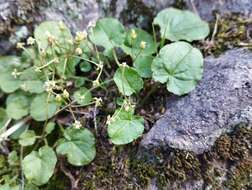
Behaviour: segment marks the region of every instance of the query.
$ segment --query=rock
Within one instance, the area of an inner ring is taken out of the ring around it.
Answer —
[[[186,6],[192,10],[196,10],[202,18],[209,21],[210,20],[214,19],[214,14],[212,13],[216,12],[222,15],[226,14],[237,13],[241,14],[249,18],[252,14],[252,5],[251,0],[203,0],[186,0]]]
[[[236,125],[240,123],[247,123],[250,127],[252,123],[252,52],[245,49],[235,49],[229,51],[217,58],[211,57],[206,57],[204,65],[204,71],[203,78],[195,89],[188,95],[184,97],[176,97],[168,100],[167,109],[166,113],[156,123],[143,139],[141,143],[141,146],[148,149],[155,148],[166,148],[171,147],[195,152],[196,154],[200,154],[210,149],[218,137],[223,133],[231,130]]]

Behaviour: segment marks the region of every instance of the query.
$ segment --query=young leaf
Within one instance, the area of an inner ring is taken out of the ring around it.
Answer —
[[[36,140],[36,135],[34,131],[32,130],[28,130],[26,131],[20,135],[19,140],[19,144],[22,146],[29,146],[34,144]]]
[[[139,116],[135,116],[132,110],[128,111],[119,109],[115,112],[111,122],[108,126],[108,134],[113,144],[120,145],[127,144],[133,141],[142,135],[144,128],[143,122],[144,122],[143,118]]]
[[[29,113],[29,98],[21,93],[16,93],[8,96],[6,103],[7,104],[6,111],[9,117],[17,120],[20,119],[25,116]]]
[[[185,40],[190,42],[194,40],[200,40],[205,38],[209,33],[209,27],[207,23],[207,22],[201,20],[199,16],[189,11],[180,10],[173,8],[167,8],[158,13],[154,20],[154,24],[159,25],[160,27],[161,33],[161,37],[163,37],[172,41],[174,41]]]
[[[131,57],[135,59],[137,56],[142,55],[150,55],[156,52],[157,45],[156,45],[152,36],[143,30],[136,28],[135,28],[128,31],[127,34],[124,44],[123,43],[122,48],[126,54],[131,55]],[[146,47],[143,49],[141,49],[140,44],[141,46],[141,42],[146,42]],[[132,31],[135,33],[136,37],[137,38],[132,38]]]
[[[89,36],[92,42],[97,45],[101,46],[105,48],[105,54],[109,52],[112,48],[117,47],[118,47],[123,44],[125,37],[125,31],[123,26],[117,19],[111,18],[105,18],[98,20],[95,27],[91,29],[90,34],[90,36]]]
[[[154,80],[158,81],[162,83],[167,83],[167,90],[177,95],[181,95],[185,94],[189,92],[195,88],[197,82],[202,78],[203,68],[203,57],[201,53],[198,49],[194,48],[189,44],[185,42],[176,42],[165,46],[160,50],[159,54],[153,61],[152,67],[153,75]]]
[[[78,104],[82,105],[86,105],[90,103],[92,99],[92,97],[91,93],[87,88],[83,87],[79,89],[80,90],[75,91],[73,96],[74,98],[74,100],[76,100]]]
[[[30,113],[34,120],[39,121],[44,121],[50,118],[54,115],[56,111],[58,106],[56,102],[52,96],[52,94],[49,98],[47,93],[43,93],[38,95],[32,100],[30,108]]]
[[[151,65],[153,61],[153,57],[151,56],[146,56],[142,55],[144,56],[138,56],[133,65],[134,65],[134,67],[140,76],[144,78],[150,78],[152,76]]]
[[[143,81],[142,79],[136,71],[136,70],[127,66],[123,66],[119,68],[118,68],[113,78],[118,88],[121,93],[127,96],[129,96],[140,91],[143,87]]]
[[[46,49],[48,46],[48,37],[52,37],[52,39],[57,41],[59,43],[65,45],[67,41],[72,40],[73,38],[71,33],[69,29],[64,25],[64,29],[62,30],[59,22],[53,21],[46,21],[42,23],[37,27],[36,28],[34,32],[34,36],[37,42],[39,48],[44,49]]]
[[[67,128],[64,132],[64,139],[60,140],[56,150],[58,154],[65,155],[66,155],[69,163],[76,166],[80,166],[89,164],[95,157],[96,152],[95,147],[95,139],[92,133],[87,129],[78,129],[71,127]]]
[[[46,126],[45,130],[46,134],[50,134],[55,128],[55,123],[53,122],[49,122]]]
[[[3,108],[0,107],[0,129],[3,127],[8,120],[8,116],[6,112]]]
[[[45,147],[40,148],[38,152],[37,151],[33,151],[23,159],[22,164],[22,166],[24,174],[28,181],[36,185],[40,186],[46,184],[50,178],[53,174],[54,170],[57,160],[57,158],[53,149],[47,146],[43,146]]]

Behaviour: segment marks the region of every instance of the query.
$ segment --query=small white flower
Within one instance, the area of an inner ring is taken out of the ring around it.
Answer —
[[[77,129],[80,129],[82,126],[81,122],[77,120],[73,123],[73,127]]]
[[[11,75],[15,78],[17,78],[21,73],[17,71],[16,67],[12,72]]]
[[[75,41],[78,43],[79,43],[87,38],[87,32],[85,31],[81,32],[77,32],[75,37]]]
[[[92,83],[93,87],[95,88],[99,86],[100,84],[99,80],[94,80]]]
[[[25,44],[22,42],[18,42],[16,46],[17,49],[23,49]]]
[[[95,102],[95,106],[98,107],[100,107],[102,104],[102,100],[103,102],[102,98],[98,97],[100,98],[94,97]]]
[[[44,83],[44,87],[47,92],[52,92],[56,87],[56,82],[54,81],[47,81]]]
[[[32,37],[29,37],[27,40],[27,45],[34,45],[35,41],[36,40]]]

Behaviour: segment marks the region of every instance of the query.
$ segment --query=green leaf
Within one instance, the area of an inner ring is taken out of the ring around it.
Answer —
[[[49,180],[50,178],[53,174],[54,170],[57,160],[57,158],[53,149],[47,146],[43,146],[45,147],[40,148],[38,152],[37,151],[33,151],[23,159],[22,164],[22,166],[24,174],[28,181],[36,185],[40,186],[46,184]]]
[[[4,73],[0,72],[0,88],[1,88],[3,92],[7,93],[11,93],[17,90],[17,88],[18,90],[21,84],[21,82],[17,77],[16,79],[13,75],[12,77],[12,71],[8,70],[9,71],[2,72]]]
[[[32,100],[30,109],[30,113],[34,120],[39,121],[44,121],[50,118],[55,114],[58,107],[58,106],[55,100],[52,95],[49,98],[47,93],[43,93],[38,95]]]
[[[36,140],[36,135],[34,131],[32,130],[28,130],[26,131],[20,135],[19,140],[20,141],[18,141],[21,146],[29,146],[34,144]]]
[[[114,47],[118,47],[123,44],[123,43],[125,39],[125,30],[123,26],[117,19],[111,18],[104,18],[99,20],[98,20],[95,27],[91,29],[90,36],[89,36],[92,42],[97,45],[101,46],[105,48],[105,54],[109,53]]]
[[[73,96],[74,98],[74,100],[76,100],[78,104],[82,105],[86,105],[90,103],[92,99],[92,96],[90,90],[86,89],[88,88],[83,87],[79,89],[80,90],[75,91]]]
[[[19,186],[17,186],[19,185],[11,186],[8,184],[3,184],[5,185],[0,185],[0,190],[19,190]]]
[[[114,73],[114,78],[113,78],[118,88],[121,93],[127,96],[129,96],[140,91],[143,87],[143,81],[141,77],[139,75],[136,70],[127,66],[126,67],[122,66],[123,67],[118,68],[115,74]]]
[[[138,116],[135,116],[132,110],[128,111],[119,109],[115,113],[110,124],[108,126],[108,134],[113,144],[120,145],[127,144],[133,141],[142,135],[144,128],[143,122],[144,122],[143,118]]]
[[[25,116],[28,115],[29,111],[29,104],[30,106],[29,98],[21,93],[16,93],[8,96],[6,103],[7,104],[6,111],[9,117],[14,119],[16,120],[20,119]]]
[[[23,190],[38,190],[40,189],[36,186],[32,184],[25,184],[25,189]]]
[[[0,107],[0,129],[3,127],[8,120],[9,119],[7,114],[5,110],[6,109],[4,109]]]
[[[134,66],[139,75],[144,78],[150,78],[152,76],[151,65],[153,61],[153,57],[151,56],[138,56],[134,63]]]
[[[140,55],[150,55],[156,52],[157,45],[155,43],[153,38],[150,34],[143,30],[137,28],[133,28],[135,29],[132,29],[127,32],[127,36],[123,45],[122,44],[122,48],[126,54],[131,55],[131,57],[135,59],[137,57]],[[131,36],[131,34],[132,30],[134,30],[137,36],[134,40]],[[141,41],[142,42],[146,42],[146,47],[143,49],[140,48]]]
[[[45,131],[48,135],[49,134],[55,129],[55,123],[54,122],[50,122],[46,125]]]
[[[167,90],[177,95],[182,95],[188,93],[195,88],[197,82],[202,78],[203,68],[203,57],[201,53],[198,49],[194,48],[189,44],[185,42],[176,42],[165,46],[160,50],[159,54],[153,61],[152,67],[153,75],[154,80],[163,83],[167,83]]]
[[[0,72],[2,71],[6,71],[6,70],[15,68],[20,66],[21,62],[19,57],[15,56],[0,56]]]
[[[19,158],[16,151],[13,151],[9,153],[8,158],[8,162],[10,166],[15,166],[19,164]]]
[[[80,63],[80,70],[83,72],[89,72],[92,68],[91,64],[89,62],[85,61],[84,61]]]
[[[191,42],[191,41],[204,39],[209,33],[209,27],[207,23],[207,22],[201,20],[199,16],[189,11],[180,10],[173,8],[167,8],[158,13],[154,20],[154,24],[159,25],[160,27],[161,32],[161,36],[172,41],[186,40],[187,41]]]
[[[65,130],[64,135],[65,138],[60,140],[56,150],[58,154],[65,155],[66,155],[69,163],[76,166],[80,166],[89,164],[95,157],[96,152],[95,147],[95,139],[92,133],[87,129],[78,129],[71,127],[70,127]]]
[[[66,45],[68,41],[73,39],[72,35],[69,29],[64,25],[64,30],[61,30],[60,27],[60,23],[55,21],[46,21],[42,23],[37,27],[36,28],[34,32],[34,36],[38,45],[38,47],[42,49],[46,49],[48,46],[48,38],[49,36],[53,36],[57,42],[61,44],[62,45]]]
[[[21,89],[27,92],[33,93],[37,93],[37,94],[41,93],[45,90],[44,87],[44,83],[42,81],[36,80],[32,80],[34,81],[26,81],[24,82],[20,85]]]

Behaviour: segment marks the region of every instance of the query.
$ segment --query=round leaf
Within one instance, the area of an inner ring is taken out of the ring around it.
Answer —
[[[30,113],[34,120],[35,119],[37,121],[44,121],[52,117],[55,113],[58,107],[56,102],[52,96],[48,97],[48,94],[45,93],[37,95],[33,100],[32,100],[30,109]]]
[[[140,55],[150,55],[156,52],[157,45],[156,45],[152,36],[145,31],[137,28],[134,29],[137,36],[135,39],[132,39],[131,35],[132,29],[127,32],[127,36],[125,41],[123,45],[122,44],[122,48],[129,56],[130,54],[132,58],[135,58]],[[141,41],[142,42],[146,42],[146,47],[143,49],[140,48]]]
[[[125,31],[123,26],[117,19],[111,18],[104,18],[99,20],[98,20],[95,27],[91,29],[90,36],[91,41],[95,44],[100,46],[104,47],[106,51],[104,52],[108,52],[113,48],[119,46],[122,44],[123,44],[125,37]]]
[[[90,103],[92,99],[92,96],[90,92],[87,88],[83,87],[79,89],[80,90],[75,91],[74,95],[73,95],[75,100],[76,100],[78,104],[82,105],[86,105]]]
[[[142,135],[144,128],[143,122],[144,122],[143,118],[138,116],[135,116],[132,111],[118,110],[117,110],[114,115],[115,117],[112,122],[112,123],[108,125],[108,134],[111,140],[114,144],[119,145],[127,144],[133,141]]]
[[[9,117],[17,120],[20,119],[28,114],[29,110],[29,98],[24,95],[20,93],[17,93],[9,95],[6,102],[7,106],[6,111]]]
[[[34,36],[36,40],[39,47],[39,48],[46,49],[48,46],[48,38],[49,36],[53,36],[57,42],[65,45],[68,40],[72,40],[72,36],[70,30],[65,26],[64,25],[64,30],[61,30],[60,23],[55,21],[46,21],[42,23],[37,27],[36,28],[34,32]]]
[[[19,138],[19,144],[23,146],[29,146],[34,144],[36,140],[36,135],[34,131],[32,130],[27,130],[27,131],[21,134]]]
[[[127,96],[129,96],[140,91],[143,87],[143,81],[135,69],[131,68],[126,66],[127,67],[122,67],[118,68],[113,78],[118,88],[121,93]]]
[[[57,160],[57,158],[53,149],[47,146],[43,146],[45,147],[40,148],[38,152],[36,151],[31,152],[31,153],[24,158],[22,162],[22,167],[24,174],[28,181],[36,185],[40,186],[46,184],[50,178],[53,174],[54,170]]]
[[[85,129],[78,129],[74,128],[70,127],[72,128],[67,128],[64,133],[65,138],[60,140],[56,150],[58,154],[65,155],[66,155],[69,163],[76,166],[80,166],[89,164],[95,157],[96,152],[95,147],[95,139],[93,135],[89,130]]]
[[[180,10],[173,8],[167,8],[158,13],[154,20],[154,24],[156,24],[160,26],[161,34],[161,36],[172,41],[186,40],[190,42],[194,40],[200,40],[205,38],[209,33],[209,27],[207,23],[207,22],[201,20],[199,16],[189,11]]]
[[[159,54],[153,61],[152,67],[153,75],[154,80],[158,81],[162,83],[167,83],[167,90],[177,95],[181,95],[185,94],[189,92],[195,88],[197,82],[202,78],[203,68],[203,57],[201,53],[198,49],[194,48],[189,44],[185,42],[176,42],[165,46],[160,50]]]

